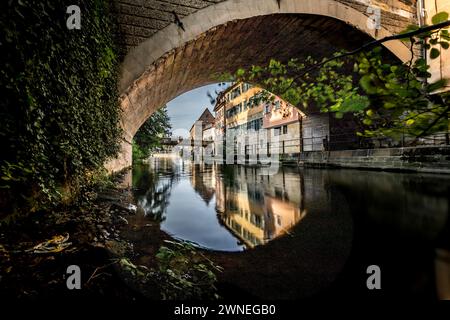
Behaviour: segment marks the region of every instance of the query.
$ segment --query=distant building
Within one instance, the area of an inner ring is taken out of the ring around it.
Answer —
[[[191,128],[190,133],[191,141],[197,141],[197,147],[192,143],[191,153],[202,157],[206,156],[213,156],[215,160],[229,159],[234,156],[237,161],[255,161],[262,160],[262,157],[267,157],[280,155],[282,160],[296,160],[303,151],[320,151],[346,148],[354,141],[341,132],[350,132],[353,127],[342,121],[337,125],[330,119],[329,115],[311,111],[308,116],[291,104],[259,87],[239,82],[228,87],[217,96],[214,110],[215,118],[207,108]],[[334,133],[330,134],[330,121],[335,125]]]
[[[256,155],[260,152],[258,142],[259,131],[262,130],[263,118],[263,105],[258,100],[258,96],[263,90],[245,83],[236,83],[228,88],[219,95],[214,111],[216,112],[216,124],[217,136],[220,136],[222,141],[216,141],[216,148],[218,156],[222,149],[217,145],[222,144],[223,149],[223,134],[233,135],[234,139],[234,154],[241,155]]]
[[[269,131],[268,132],[269,140],[276,140],[273,138],[277,137],[277,144],[275,145],[269,143],[269,152],[292,156],[299,154],[302,150],[302,140],[303,134],[302,121],[306,116],[296,108],[282,99],[275,97],[274,103],[266,103],[264,109],[263,128]]]
[[[215,128],[215,118],[207,107],[205,109],[198,119],[195,122],[192,126],[190,130],[190,136],[191,146],[190,151],[193,155],[195,154],[201,157],[205,156],[206,151],[210,157],[214,152]]]
[[[205,109],[198,119],[195,122],[192,126],[190,130],[190,138],[193,139],[198,136],[203,138],[203,131],[209,129],[215,125],[215,118],[209,110],[210,109],[206,108]],[[206,134],[211,135],[211,131]]]
[[[295,107],[276,96],[272,96],[272,101],[262,98],[263,93],[267,98],[269,94],[262,89],[245,83],[236,83],[219,94],[214,110],[216,117],[215,127],[217,139],[215,149],[218,157],[223,147],[223,135],[232,133],[235,145],[234,150],[237,155],[245,155],[245,159],[251,156],[257,159],[260,154],[269,155],[273,153],[290,155],[292,156],[301,152],[302,127],[301,122],[305,115],[299,111]]]

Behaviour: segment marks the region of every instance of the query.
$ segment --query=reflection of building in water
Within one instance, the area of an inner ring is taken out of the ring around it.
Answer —
[[[450,251],[442,249],[436,249],[435,268],[435,272],[437,293],[438,299],[445,300],[450,300]]]
[[[306,215],[303,205],[301,192],[304,189],[298,186],[303,182],[293,175],[287,180],[284,172],[273,176],[266,176],[258,175],[256,169],[240,167],[233,170],[231,181],[224,182],[223,179],[216,179],[216,210],[222,223],[226,225],[234,235],[240,239],[250,248],[267,242],[286,233]]]
[[[208,206],[215,193],[216,181],[216,173],[215,166],[202,163],[203,164],[192,164],[192,168],[191,183],[194,189],[200,196],[205,202]]]

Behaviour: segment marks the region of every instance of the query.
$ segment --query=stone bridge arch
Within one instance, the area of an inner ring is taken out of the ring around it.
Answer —
[[[118,0],[117,12],[119,25],[127,51],[121,66],[119,89],[121,94],[120,101],[123,112],[121,123],[124,133],[121,155],[106,165],[108,170],[115,171],[131,165],[131,140],[139,128],[152,113],[167,102],[179,95],[197,87],[217,82],[216,73],[235,71],[238,67],[267,62],[272,57],[281,60],[293,57],[300,58],[309,55],[327,55],[338,49],[349,49],[357,47],[373,38],[377,39],[396,33],[416,20],[415,0],[203,0]],[[384,44],[400,60],[405,61],[410,58],[410,51],[401,41],[391,41]],[[368,24],[369,14],[367,9],[369,4],[381,10],[381,29],[371,29]],[[182,27],[173,22],[177,17],[181,20]]]

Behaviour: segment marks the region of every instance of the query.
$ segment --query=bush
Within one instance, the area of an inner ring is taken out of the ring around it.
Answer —
[[[216,265],[191,244],[186,242],[165,241],[171,248],[167,246],[162,246],[156,256],[159,268],[158,273],[158,283],[163,299],[177,300],[192,299],[218,299],[217,290],[215,284],[217,280],[215,272],[221,272],[222,268]]]
[[[88,183],[95,171],[102,167],[103,163],[118,152],[121,133],[119,125],[120,111],[117,88],[118,66],[113,26],[108,0],[81,0],[76,2],[81,10],[81,30],[70,30],[66,28],[67,8],[73,1],[42,0],[38,2],[30,0],[13,1],[3,1],[0,5],[0,40],[3,60],[0,78],[1,97],[0,108],[1,125],[0,135],[3,148],[0,163],[1,178],[0,185],[4,197],[10,198],[9,205],[15,199],[15,206],[27,205],[31,211],[43,205],[58,202],[64,193],[71,199],[84,184]]]
[[[155,299],[161,298],[165,300],[210,299],[219,299],[215,285],[217,280],[215,272],[221,272],[223,268],[215,264],[190,243],[183,241],[170,241],[166,240],[166,245],[160,247],[156,257],[158,266],[156,269],[134,264],[126,257],[116,261],[119,263],[120,270],[124,272],[125,279],[127,283],[132,285],[134,289],[143,292],[145,296]]]

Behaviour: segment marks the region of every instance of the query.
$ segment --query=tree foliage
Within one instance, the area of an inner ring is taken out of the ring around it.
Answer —
[[[0,72],[0,115],[1,119],[0,136],[3,148],[0,162],[2,198],[10,197],[19,202],[25,202],[31,205],[31,212],[42,204],[55,202],[68,194],[75,195],[97,169],[101,168],[105,161],[117,153],[121,134],[119,126],[120,110],[117,91],[117,62],[113,25],[109,9],[109,0],[81,0],[77,2],[82,14],[81,30],[69,30],[66,26],[67,8],[73,2],[62,0],[46,0],[37,2],[29,0],[2,1],[0,8],[0,47],[2,54],[2,66]]]
[[[371,50],[356,50],[354,54],[337,51],[333,57],[324,58],[320,61],[310,56],[303,60],[291,59],[286,64],[272,59],[266,66],[253,66],[248,69],[238,69],[231,78],[236,81],[256,83],[266,89],[264,99],[269,100],[274,98],[269,91],[280,96],[294,105],[305,109],[314,107],[324,112],[333,112],[337,118],[342,118],[345,113],[352,113],[360,120],[363,130],[358,135],[369,137],[387,136],[397,138],[404,134],[418,138],[428,134],[449,130],[449,93],[438,92],[448,83],[446,79],[430,82],[429,65],[424,57],[417,56],[415,47],[429,49],[430,60],[438,58],[442,50],[448,50],[450,40],[448,26],[422,32],[418,26],[410,26],[400,36],[411,48],[411,60],[403,64],[390,57],[389,53],[379,45]],[[432,18],[433,24],[444,23],[448,18],[448,14],[442,11]],[[231,80],[229,75],[225,75],[224,79]],[[410,36],[411,31],[415,34]]]
[[[136,134],[133,139],[133,159],[142,159],[147,158],[150,154],[152,150],[161,146],[161,138],[168,136],[170,133],[171,128],[170,119],[167,112],[167,107],[166,105],[152,114],[140,128]]]

